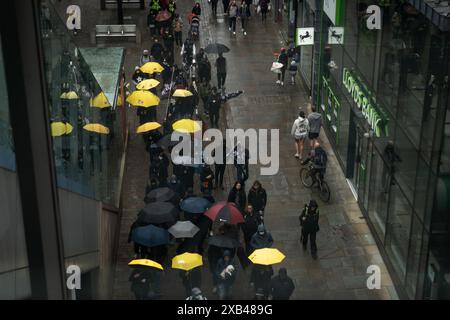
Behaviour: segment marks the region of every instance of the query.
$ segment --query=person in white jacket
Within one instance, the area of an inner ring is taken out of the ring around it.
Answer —
[[[294,122],[291,131],[291,135],[294,137],[295,141],[296,152],[295,156],[296,158],[302,160],[304,146],[304,142],[308,135],[309,129],[309,122],[305,115],[304,111],[300,111],[299,116]]]

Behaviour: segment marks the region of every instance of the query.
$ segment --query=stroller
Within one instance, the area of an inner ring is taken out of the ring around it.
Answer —
[[[196,15],[192,15],[190,18],[190,26],[191,24],[190,30],[190,34],[193,41],[197,41],[199,38],[200,21],[200,17]]]

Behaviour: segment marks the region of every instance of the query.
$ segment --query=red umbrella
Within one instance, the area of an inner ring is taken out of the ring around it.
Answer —
[[[159,12],[155,19],[155,20],[159,22],[163,22],[169,20],[171,18],[171,14],[166,10],[162,10],[164,11]]]
[[[213,221],[217,221],[224,222],[235,225],[240,223],[244,223],[243,215],[239,208],[233,203],[222,201],[224,202],[219,202],[215,204],[209,209],[204,214]]]

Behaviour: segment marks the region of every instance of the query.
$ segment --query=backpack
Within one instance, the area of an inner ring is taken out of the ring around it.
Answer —
[[[317,153],[314,160],[314,162],[315,164],[322,167],[326,167],[327,161],[327,156],[326,152],[322,149],[319,149],[318,155]]]

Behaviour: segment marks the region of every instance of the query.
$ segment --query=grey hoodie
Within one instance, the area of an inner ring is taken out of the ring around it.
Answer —
[[[320,131],[322,124],[322,118],[321,114],[317,112],[312,112],[308,117],[309,124],[310,130],[309,132],[312,133],[320,133]]]

